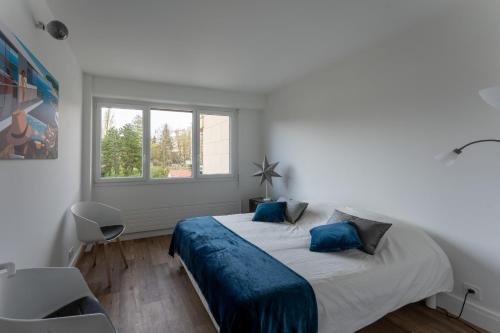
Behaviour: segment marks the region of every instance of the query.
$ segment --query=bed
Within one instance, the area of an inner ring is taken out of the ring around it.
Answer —
[[[326,204],[311,204],[298,224],[251,222],[253,214],[241,214],[213,217],[223,226],[264,252],[302,277],[308,282],[314,292],[317,308],[317,331],[321,333],[331,332],[338,333],[354,332],[374,322],[388,313],[410,303],[422,300],[442,292],[452,291],[453,283],[452,269],[447,257],[439,246],[423,231],[399,221],[380,216],[369,216],[394,223],[385,236],[375,256],[356,250],[350,250],[339,253],[319,253],[309,251],[310,229],[316,226],[325,224],[338,205]],[[219,324],[212,314],[210,307],[205,298],[206,291],[202,292],[188,265],[176,254],[184,267],[218,330]]]

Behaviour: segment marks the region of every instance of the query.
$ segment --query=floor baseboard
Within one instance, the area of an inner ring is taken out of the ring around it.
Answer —
[[[500,332],[500,314],[490,310],[484,307],[471,302],[468,302],[464,310],[462,317],[464,320],[479,327],[491,332]],[[438,295],[438,306],[445,309],[450,313],[457,315],[464,299],[454,294],[446,293]]]
[[[145,238],[168,235],[173,233],[173,229],[161,229],[159,230],[154,230],[150,231],[138,232],[125,234],[119,238],[125,240],[129,240]],[[69,262],[67,266],[70,267],[76,267],[78,263],[84,252],[88,252],[92,250],[93,244],[83,245],[85,244],[80,244],[77,251],[73,257]]]
[[[129,240],[145,238],[160,236],[169,235],[173,233],[173,229],[171,228],[167,228],[169,229],[163,229],[140,232],[128,233],[120,237],[121,240]]]

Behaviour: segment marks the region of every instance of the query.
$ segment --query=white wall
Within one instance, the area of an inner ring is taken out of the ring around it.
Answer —
[[[251,162],[261,160],[263,155],[261,135],[261,125],[262,111],[266,102],[265,96],[210,89],[101,77],[85,75],[84,84],[84,137],[83,184],[84,191],[91,199],[104,202],[123,209],[126,224],[129,233],[173,228],[178,219],[198,215],[212,215],[234,213],[248,209],[248,198],[261,195],[261,189],[258,180],[251,176],[254,170]],[[92,132],[90,115],[91,111],[91,97],[146,101],[238,108],[238,151],[239,181],[235,180],[201,181],[184,183],[142,184],[94,184],[90,171],[92,159],[92,152],[88,150],[88,142],[91,142]]]
[[[440,297],[440,304],[456,311],[459,305],[458,298],[463,296],[463,281],[481,287],[483,299],[471,301],[477,306],[467,307],[465,317],[495,332],[500,332],[500,287],[500,241],[500,146],[493,144],[476,146],[466,151],[454,167],[446,168],[432,158],[437,154],[476,139],[492,137],[500,138],[500,110],[494,110],[481,101],[477,93],[480,89],[500,83],[500,2],[491,0],[481,0],[460,5],[442,15],[402,33],[399,37],[368,49],[301,79],[271,94],[265,117],[265,143],[270,159],[281,162],[279,171],[286,173],[283,181],[277,181],[274,195],[286,194],[302,199],[342,202],[406,220],[420,226],[432,235],[450,257],[455,271],[456,285],[453,295]]]
[[[0,262],[14,261],[18,267],[61,265],[67,265],[69,260],[67,251],[73,246],[76,251],[78,246],[72,218],[67,214],[67,208],[74,202],[78,201],[80,197],[81,128],[82,78],[80,68],[67,43],[55,40],[46,33],[34,28],[33,17],[46,22],[53,18],[44,1],[12,0],[0,0],[0,18],[33,52],[60,82],[59,119],[59,157],[55,160],[0,161]]]
[[[101,97],[120,98],[153,102],[166,102],[199,105],[234,107],[259,110],[264,108],[266,99],[262,94],[243,93],[231,91],[169,84],[121,79],[98,76],[94,76],[93,85],[93,90],[94,96]]]

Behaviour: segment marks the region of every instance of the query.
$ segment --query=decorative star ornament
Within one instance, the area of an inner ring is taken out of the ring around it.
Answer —
[[[272,178],[275,177],[281,177],[281,175],[279,174],[274,170],[279,163],[280,162],[270,163],[268,161],[267,156],[265,156],[264,160],[261,164],[254,162],[253,164],[257,166],[260,169],[252,175],[255,177],[261,177],[260,184],[262,185],[266,180],[272,187],[273,183]]]

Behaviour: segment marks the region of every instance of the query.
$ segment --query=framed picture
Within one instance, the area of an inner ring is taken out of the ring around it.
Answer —
[[[58,159],[58,117],[59,83],[19,38],[0,22],[0,159]]]

